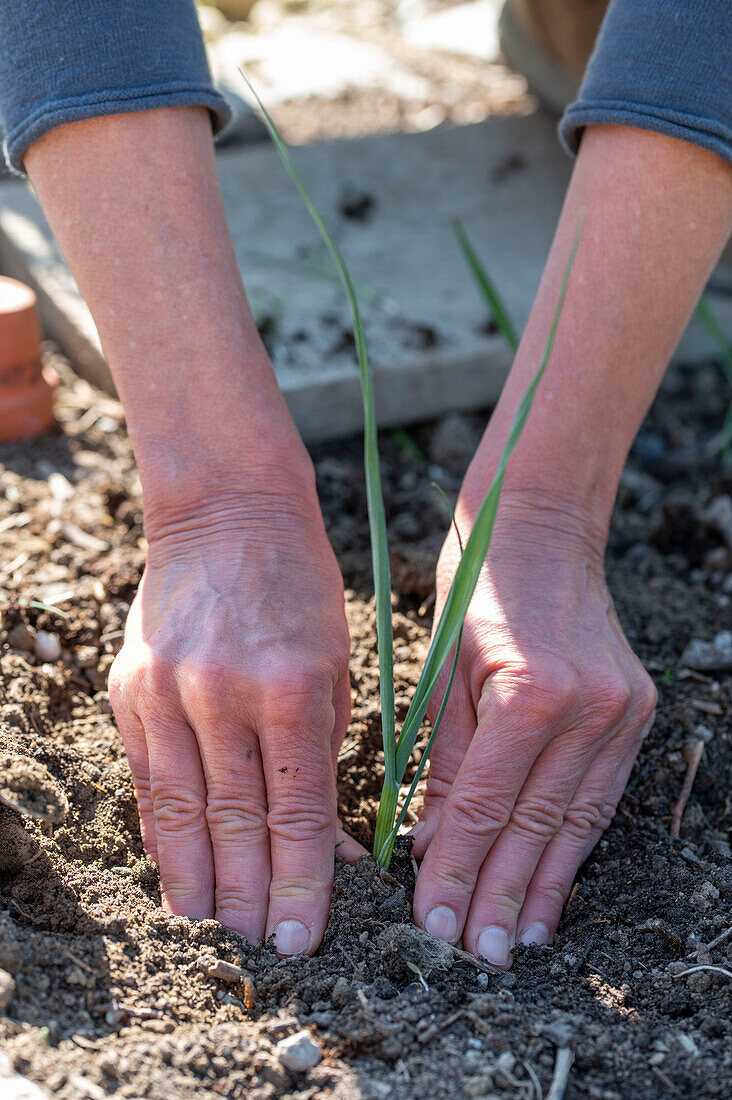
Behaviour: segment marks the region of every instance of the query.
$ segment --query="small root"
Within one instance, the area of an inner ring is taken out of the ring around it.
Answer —
[[[568,1083],[570,1069],[574,1060],[574,1052],[568,1047],[561,1047],[557,1049],[553,1078],[545,1100],[562,1100]]]
[[[682,820],[688,799],[692,789],[704,748],[704,741],[700,739],[696,741],[687,754],[687,770],[678,800],[672,812],[669,832],[670,838],[678,838]]]

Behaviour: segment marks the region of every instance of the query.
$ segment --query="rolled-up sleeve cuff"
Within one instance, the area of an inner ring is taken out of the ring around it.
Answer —
[[[559,124],[559,136],[564,147],[572,155],[577,154],[583,129],[588,125],[613,124],[654,131],[694,143],[712,151],[732,162],[732,130],[715,120],[688,116],[681,112],[640,104],[617,101],[591,101],[581,100],[567,108]]]
[[[72,97],[39,105],[29,116],[22,119],[5,137],[4,150],[7,161],[16,172],[22,175],[24,157],[29,147],[51,130],[58,126],[95,117],[167,107],[184,106],[201,106],[209,109],[215,134],[231,120],[231,110],[225,99],[209,84],[178,82],[166,82],[141,87],[104,91],[84,96]]]

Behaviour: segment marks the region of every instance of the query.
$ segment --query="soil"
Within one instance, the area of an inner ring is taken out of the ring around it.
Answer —
[[[567,1098],[729,1097],[732,1093],[732,936],[706,948],[732,925],[732,796],[732,675],[684,669],[679,656],[690,639],[712,640],[730,621],[732,550],[719,499],[732,494],[732,475],[708,449],[725,411],[724,383],[716,365],[671,371],[635,445],[620,491],[607,559],[610,585],[628,636],[659,686],[658,719],[636,765],[615,821],[581,872],[553,947],[516,948],[513,970],[502,975],[415,931],[409,916],[415,870],[408,849],[401,848],[388,875],[369,861],[337,867],[331,922],[316,958],[277,961],[270,947],[254,947],[211,920],[197,923],[167,915],[159,908],[158,876],[142,849],[130,777],[104,686],[145,557],[139,486],[120,406],[71,375],[60,355],[47,351],[64,378],[59,401],[60,429],[42,440],[0,449],[1,672],[0,963],[0,1043],[15,1069],[58,1098],[295,1098],[540,1097],[548,1092],[559,1050],[573,1053]],[[430,467],[428,475],[391,432],[382,437],[386,498],[395,567],[397,700],[403,713],[427,646],[434,564],[445,529],[443,506],[429,486],[430,475],[454,493],[486,418],[454,415],[409,431]],[[341,811],[346,825],[364,844],[370,841],[381,775],[374,628],[360,443],[356,438],[314,451],[326,522],[346,579],[353,648],[354,718],[341,754]],[[276,1044],[305,1028],[323,1052],[319,1065],[301,1074],[284,1068]],[[668,837],[672,811],[680,795],[690,744],[702,739],[704,751],[678,839]]]

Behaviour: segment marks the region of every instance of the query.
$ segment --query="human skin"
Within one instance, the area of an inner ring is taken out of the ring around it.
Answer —
[[[457,678],[432,755],[424,810],[415,831],[415,855],[422,859],[414,903],[416,920],[432,932],[505,967],[514,942],[549,943],[577,870],[611,820],[643,738],[652,724],[657,691],[623,635],[604,579],[603,559],[611,511],[627,452],[706,281],[732,228],[732,165],[694,144],[633,128],[598,126],[586,131],[542,282],[508,381],[464,481],[456,508],[456,522],[465,540],[496,467],[515,410],[540,361],[572,239],[583,214],[582,235],[552,355],[525,430],[508,468],[490,550],[467,616]],[[456,537],[451,531],[437,564],[437,619],[460,557]]]
[[[207,115],[198,108],[175,108],[91,120],[56,128],[29,149],[25,166],[90,307],[125,407],[143,488],[149,560],[111,676],[110,694],[133,772],[146,847],[159,863],[165,903],[172,912],[219,919],[252,939],[273,935],[281,954],[315,950],[326,923],[336,839],[340,855],[356,859],[361,849],[337,829],[334,760],[351,712],[342,583],[322,525],[310,460],[291,422],[249,312],[224,220]],[[618,626],[601,571],[610,510],[627,450],[688,316],[730,228],[732,172],[720,159],[696,146],[642,131],[601,126],[586,132],[542,285],[504,393],[466,478],[456,514],[466,534],[494,470],[513,411],[539,359],[579,211],[587,217],[553,357],[524,436],[509,467],[491,552],[468,616],[460,671],[433,757],[417,853],[424,856],[414,905],[417,922],[506,966],[515,932],[541,940],[551,936],[577,867],[609,820],[652,712],[656,694]],[[449,535],[438,566],[438,615],[457,562],[456,546]]]

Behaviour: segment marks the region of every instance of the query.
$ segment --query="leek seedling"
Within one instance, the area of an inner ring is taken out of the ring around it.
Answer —
[[[518,350],[519,338],[504,304],[496,288],[478,257],[470,241],[460,220],[455,218],[452,223],[454,232],[469,269],[489,309],[493,321],[498,329],[504,336],[514,354]]]
[[[377,431],[372,380],[362,319],[353,280],[336,242],[328,230],[295,167],[280,133],[250,82],[242,73],[262,112],[263,119],[284,166],[299,193],[334,262],[348,299],[351,310],[364,412],[364,459],[375,593],[382,729],[385,764],[383,787],[377,817],[373,856],[383,868],[389,865],[396,837],[440,726],[455,675],[463,624],[491,539],[507,464],[522,434],[538,386],[549,360],[579,242],[579,227],[564,272],[559,297],[540,365],[516,411],[506,445],[491,485],[479,511],[461,557],[416,688],[397,739],[396,732],[393,661],[393,638],[389,557],[379,463]],[[399,791],[439,676],[451,652],[452,662],[448,683],[427,744],[403,807],[398,811]]]

